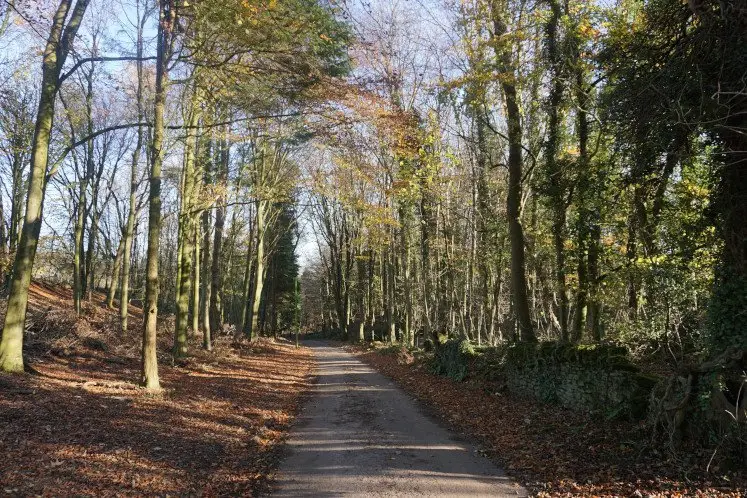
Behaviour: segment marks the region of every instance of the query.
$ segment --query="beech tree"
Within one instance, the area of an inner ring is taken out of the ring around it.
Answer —
[[[48,180],[49,147],[55,112],[55,102],[60,88],[62,71],[76,35],[89,4],[89,0],[77,0],[74,4],[69,0],[61,0],[55,12],[43,55],[41,91],[31,149],[31,162],[25,212],[20,239],[16,253],[10,285],[10,291],[0,347],[0,369],[7,372],[21,372],[24,368],[22,349],[25,319],[28,302],[28,293],[40,230],[45,188]]]

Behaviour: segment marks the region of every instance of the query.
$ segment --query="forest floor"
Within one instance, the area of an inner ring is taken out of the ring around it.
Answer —
[[[199,338],[194,338],[193,355],[177,366],[168,365],[172,325],[159,332],[159,356],[162,393],[153,396],[137,386],[139,374],[138,346],[141,327],[141,311],[131,306],[131,331],[123,338],[116,333],[118,313],[103,306],[104,296],[97,294],[85,306],[85,318],[74,317],[69,289],[32,285],[26,358],[36,373],[19,376],[0,375],[0,494],[11,496],[110,496],[177,495],[181,496],[252,495],[267,489],[268,478],[277,464],[283,440],[297,410],[301,395],[309,386],[313,360],[308,350],[287,343],[264,340],[240,347],[232,346],[228,337],[218,338],[212,354],[199,350]]]
[[[602,420],[555,406],[513,396],[500,390],[499,386],[481,381],[455,382],[448,378],[431,374],[424,363],[415,361],[407,354],[381,354],[376,349],[352,347],[359,357],[432,409],[443,421],[459,432],[472,437],[482,445],[482,451],[537,496],[620,496],[641,497],[720,496],[743,497],[747,488],[747,475],[728,471],[712,464],[709,472],[704,471],[711,452],[704,451],[675,455],[660,446],[652,449],[650,430],[643,425],[620,421]]]

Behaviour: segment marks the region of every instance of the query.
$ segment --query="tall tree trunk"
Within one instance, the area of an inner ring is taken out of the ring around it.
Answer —
[[[239,321],[236,332],[237,338],[246,331],[249,332],[246,328],[248,321],[250,318],[249,305],[249,301],[252,283],[253,259],[253,241],[254,235],[251,230],[247,242],[247,249],[245,261],[244,276],[242,290],[242,295],[241,302],[242,304]]]
[[[177,271],[178,275],[176,299],[177,304],[173,352],[174,358],[181,358],[187,354],[189,315],[189,303],[192,296],[192,278],[194,252],[197,241],[195,237],[197,221],[197,216],[195,212],[196,182],[195,154],[197,143],[197,128],[200,118],[200,104],[199,89],[195,85],[189,112],[189,125],[184,150],[184,164],[181,203],[181,211],[179,217],[179,227],[180,249]]]
[[[358,342],[365,342],[365,333],[366,313],[364,283],[366,280],[366,266],[365,261],[361,258],[357,258],[357,276],[358,284],[357,288],[358,296],[357,302],[358,310]]]
[[[464,289],[462,311],[464,334],[468,339],[474,339],[479,343],[479,329],[475,329],[474,324],[475,304],[474,294],[476,267],[478,230],[477,223],[477,206],[478,202],[477,181],[477,176],[474,161],[471,168],[470,181],[471,209],[469,211],[469,229],[465,234],[469,241],[469,248],[467,266],[467,275]]]
[[[223,231],[225,222],[226,208],[226,195],[225,193],[219,198],[216,210],[216,218],[214,228],[214,236],[212,256],[211,279],[210,320],[212,330],[219,330],[222,328],[221,317],[221,264]],[[226,192],[228,176],[229,159],[228,128],[224,128],[224,135],[220,141],[217,165],[218,170],[216,182],[220,187],[223,192]]]
[[[531,342],[536,341],[529,308],[526,274],[524,233],[521,223],[521,199],[523,160],[522,153],[522,135],[521,114],[516,83],[518,76],[512,58],[512,47],[510,43],[500,39],[506,36],[508,28],[504,20],[505,6],[502,2],[497,1],[493,3],[492,11],[495,41],[495,49],[499,70],[502,75],[500,84],[505,103],[509,147],[508,166],[509,174],[507,199],[506,203],[511,251],[511,277],[514,308],[522,341]]]
[[[266,309],[265,314],[269,314],[269,326],[269,330],[273,337],[277,338],[277,291],[277,262],[273,257],[271,267],[270,278],[268,279],[270,287],[267,292],[267,304],[266,308],[270,308],[269,313]]]
[[[81,314],[81,305],[83,293],[82,270],[82,255],[83,237],[85,218],[85,205],[86,201],[85,188],[85,181],[82,181],[79,193],[78,204],[76,210],[76,219],[74,227],[73,260],[73,299],[75,312],[79,317]]]
[[[584,325],[587,321],[588,289],[589,285],[588,264],[588,255],[589,233],[587,227],[579,227],[578,244],[578,258],[577,267],[578,289],[576,295],[575,311],[573,323],[572,337],[572,341],[576,343],[580,342],[582,338]]]
[[[577,267],[578,287],[573,332],[573,342],[581,341],[584,324],[588,322],[588,305],[590,288],[597,279],[597,268],[598,254],[597,239],[600,235],[596,233],[600,228],[593,226],[591,220],[600,206],[591,205],[591,198],[596,194],[595,190],[601,189],[602,185],[596,185],[590,181],[590,160],[588,146],[590,133],[589,128],[588,110],[590,99],[583,69],[579,64],[576,72],[575,91],[578,108],[577,113],[577,128],[579,152],[578,160],[580,176],[578,183],[579,196],[578,233],[578,263]],[[592,320],[598,320],[598,310],[595,302],[592,306]],[[596,291],[592,290],[593,299],[596,299]]]
[[[203,234],[202,251],[202,273],[201,277],[202,287],[202,308],[201,312],[203,335],[203,347],[208,350],[212,349],[212,333],[209,316],[209,309],[211,289],[209,274],[210,271],[211,255],[210,245],[211,241],[211,219],[210,210],[206,209],[202,215]],[[209,160],[205,167],[209,167]],[[206,175],[211,174],[207,170]]]
[[[197,221],[194,225],[194,264],[192,288],[191,306],[192,316],[192,335],[196,336],[199,331],[200,289],[201,255],[200,225]]]
[[[55,113],[55,102],[60,84],[60,74],[90,0],[78,0],[66,25],[66,20],[73,0],[61,0],[55,13],[43,55],[41,90],[33,139],[26,210],[21,235],[14,262],[10,291],[0,347],[0,370],[7,372],[21,372],[24,368],[22,353],[23,337],[29,290],[40,230],[47,171],[50,139]]]
[[[87,248],[85,264],[86,270],[86,283],[85,287],[86,291],[86,299],[90,302],[92,299],[92,294],[95,289],[95,280],[96,274],[95,267],[96,259],[95,261],[98,238],[99,228],[101,213],[98,206],[101,181],[106,163],[106,156],[108,147],[105,143],[102,147],[102,151],[98,169],[91,172],[93,177],[91,196],[91,224],[89,230],[88,248]],[[93,81],[93,69],[89,76]],[[91,89],[91,95],[93,94]]]
[[[410,258],[411,260],[411,251],[409,237],[409,214],[406,208],[400,208],[400,244],[401,252],[400,254],[403,283],[404,303],[403,329],[402,330],[403,341],[409,346],[414,346],[413,322],[413,305],[411,269]]]
[[[11,215],[9,235],[9,248],[11,254],[15,252],[20,238],[23,212],[23,168],[24,166],[19,153],[14,154],[13,172],[12,199]]]
[[[366,298],[368,310],[369,326],[371,333],[371,342],[375,342],[375,332],[377,309],[374,300],[374,274],[377,255],[372,249],[369,249],[368,254],[368,265],[367,272],[368,270],[367,287],[367,296]],[[295,280],[298,284],[298,279]]]
[[[345,262],[343,259],[344,248],[338,246],[334,246],[330,249],[332,253],[330,257],[332,268],[332,275],[330,275],[335,301],[335,310],[337,319],[338,331],[342,334],[344,338],[347,338],[347,311],[346,307],[347,301],[347,294],[345,290],[346,282],[343,269]]]
[[[264,271],[266,225],[266,221],[269,201],[259,200],[256,204],[256,216],[255,220],[256,232],[256,236],[254,256],[254,272],[249,301],[250,316],[247,320],[248,329],[247,334],[249,339],[252,340],[259,330],[260,318],[260,308],[264,279]]]
[[[146,282],[142,352],[142,381],[144,386],[151,391],[160,389],[157,358],[157,328],[159,285],[159,252],[161,228],[161,171],[163,159],[163,147],[165,126],[164,119],[168,81],[168,65],[173,25],[175,21],[174,0],[159,0],[159,17],[154,106],[153,135],[151,146],[151,166],[149,178],[149,212],[148,241],[146,267]]]
[[[492,323],[490,311],[494,307],[491,299],[492,295],[490,279],[491,254],[495,252],[494,241],[495,237],[493,226],[494,213],[491,208],[491,197],[488,182],[488,155],[486,139],[486,127],[482,113],[475,110],[473,114],[473,120],[477,135],[476,154],[476,190],[477,198],[476,207],[477,211],[476,215],[477,221],[476,226],[477,246],[476,250],[479,255],[477,259],[478,273],[482,305],[482,313],[487,321],[486,326],[486,334],[489,338],[492,334]],[[473,106],[480,110],[484,104],[481,100],[473,102]]]
[[[422,221],[421,226],[421,258],[423,285],[423,312],[424,316],[423,327],[424,339],[430,339],[437,344],[437,334],[434,324],[432,300],[436,297],[433,294],[433,277],[431,255],[431,231],[436,237],[436,225],[434,221],[432,199],[433,193],[427,180],[424,179],[421,183],[421,192],[420,205]]]
[[[86,228],[86,224],[89,214],[94,212],[94,206],[95,198],[92,191],[91,200],[91,210],[89,211],[87,200],[87,192],[94,176],[94,141],[89,139],[86,145],[85,162],[85,169],[83,179],[81,182],[80,204],[83,215],[81,219],[81,224],[78,228],[81,232],[80,237],[78,269],[79,275],[78,286],[76,290],[77,297],[80,301],[87,292],[88,282],[88,260],[90,256],[90,251],[85,250],[82,243]],[[93,81],[94,65],[90,63],[90,68],[85,74],[85,78],[87,82],[87,87],[85,97],[85,101],[87,128],[88,135],[93,134]],[[90,235],[91,231],[89,229],[89,250],[91,246]]]
[[[598,215],[595,213],[592,217],[590,232],[588,251],[588,262],[587,267],[589,283],[589,300],[587,316],[587,328],[593,341],[597,342],[602,340],[601,305],[599,297],[600,288],[600,266],[599,266],[601,247],[601,226]]]
[[[225,262],[223,270],[223,275],[232,275],[234,263],[238,222],[238,209],[233,209],[229,231],[225,241],[221,245],[228,248],[225,258]],[[235,292],[226,292],[227,285],[231,283],[227,278],[220,277],[220,294],[228,299],[222,301],[220,323],[236,323],[235,317],[236,313],[235,306]],[[240,190],[241,184],[241,171],[239,171],[239,178],[236,183],[236,187],[235,191],[237,195]],[[233,284],[230,288],[233,289]]]
[[[383,271],[385,275],[386,305],[385,314],[388,332],[387,339],[392,344],[396,342],[395,304],[395,294],[393,252],[391,246],[386,251],[386,256],[382,259]]]
[[[551,16],[545,27],[547,48],[552,80],[548,103],[548,127],[545,148],[546,164],[549,188],[549,195],[553,213],[552,233],[555,256],[556,293],[558,297],[558,321],[560,325],[560,337],[564,342],[569,339],[568,325],[569,305],[565,266],[566,212],[567,206],[564,181],[564,173],[558,159],[562,119],[561,108],[564,91],[564,84],[561,53],[559,47],[560,41],[558,31],[562,13],[561,6],[558,0],[550,0]]]
[[[628,238],[626,246],[626,255],[628,267],[628,281],[627,285],[628,307],[628,314],[630,318],[634,320],[637,316],[639,300],[638,297],[638,280],[637,271],[639,214],[640,206],[642,206],[642,190],[638,185],[634,189],[630,212],[628,216]]]
[[[91,222],[89,232],[88,247],[86,251],[86,257],[85,264],[86,270],[85,274],[86,278],[86,283],[85,287],[86,295],[86,299],[90,302],[92,298],[92,294],[95,289],[95,257],[97,238],[99,228],[100,214],[98,211],[97,194],[97,188],[94,188],[92,195]]]
[[[8,242],[7,238],[4,212],[3,205],[2,195],[0,192],[0,257],[3,261],[7,254],[8,246]]]

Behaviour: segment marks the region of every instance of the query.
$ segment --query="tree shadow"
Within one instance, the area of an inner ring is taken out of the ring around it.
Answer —
[[[519,495],[526,493],[467,442],[445,429],[423,412],[418,405],[388,380],[354,357],[335,348],[326,348],[323,343],[307,343],[317,349],[319,362],[313,396],[304,408],[287,444],[287,458],[281,466],[275,488],[275,496],[320,496],[396,494],[414,494],[427,496],[446,495]]]
[[[206,494],[221,495],[252,494],[267,466],[282,432],[291,421],[298,392],[305,382],[303,371],[293,359],[283,358],[278,354],[224,360],[213,366],[208,374],[183,368],[161,367],[162,383],[166,391],[160,396],[148,395],[130,382],[137,375],[138,363],[107,364],[102,357],[47,358],[36,366],[43,376],[10,378],[9,388],[0,393],[0,450],[5,458],[0,470],[0,482],[14,494],[67,496],[84,495],[125,495]]]

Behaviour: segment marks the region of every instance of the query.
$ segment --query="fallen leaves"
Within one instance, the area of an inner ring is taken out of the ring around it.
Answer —
[[[429,374],[417,363],[410,365],[399,362],[395,356],[379,354],[375,351],[355,349],[359,357],[392,379],[408,392],[435,409],[444,421],[479,440],[486,454],[529,487],[536,496],[640,496],[644,497],[713,496],[743,496],[747,478],[745,474],[718,475],[708,474],[700,464],[708,455],[693,454],[689,461],[675,461],[670,457],[646,449],[651,433],[641,424],[604,421],[579,413],[506,394],[494,395],[495,387],[481,382],[456,383],[448,378]]]
[[[22,496],[127,496],[160,495],[198,496],[253,495],[266,488],[266,482],[277,462],[279,447],[296,413],[301,393],[308,388],[313,362],[310,351],[263,339],[261,345],[233,349],[228,338],[218,339],[214,353],[199,352],[199,338],[192,345],[195,355],[182,367],[159,365],[164,393],[153,397],[132,382],[140,376],[138,356],[123,354],[137,349],[123,342],[137,339],[138,333],[121,338],[102,330],[107,346],[92,348],[75,339],[77,327],[68,335],[55,332],[54,341],[68,344],[64,355],[47,354],[39,336],[32,365],[40,375],[16,376],[0,375],[0,482],[5,493]],[[45,306],[52,297],[61,301],[60,307],[68,306],[63,294],[46,289],[50,296],[38,293],[33,297]],[[93,315],[104,324],[110,312],[116,320],[116,312],[99,308]],[[36,326],[48,327],[37,314]],[[169,347],[167,337],[160,349]]]

